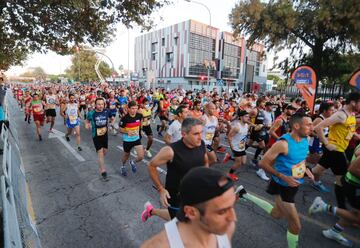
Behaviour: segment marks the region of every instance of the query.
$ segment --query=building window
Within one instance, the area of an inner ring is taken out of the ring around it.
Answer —
[[[163,36],[162,41],[162,46],[165,46],[165,38]]]
[[[263,72],[265,72],[265,65],[263,65]]]
[[[157,42],[153,42],[152,44],[151,42],[151,51],[152,53],[157,52],[157,45],[158,43]]]
[[[178,37],[174,37],[174,46],[177,46],[178,41]]]
[[[156,60],[156,53],[152,53],[151,56],[151,60]]]
[[[167,54],[166,52],[166,62],[172,62],[173,60],[173,53],[172,52],[168,52]]]

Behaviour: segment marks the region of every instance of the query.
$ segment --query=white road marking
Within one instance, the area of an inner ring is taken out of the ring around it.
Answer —
[[[56,138],[74,155],[79,162],[84,162],[85,160],[70,144],[66,141],[64,137],[65,135],[64,133],[55,129],[53,129],[53,132],[55,133],[49,133],[49,139]]]
[[[162,140],[155,138],[152,139],[162,144],[164,144],[166,143]]]
[[[157,170],[162,174],[166,175],[167,173],[167,171],[159,167],[157,167]],[[148,160],[144,158],[142,161],[147,164],[149,162]],[[134,157],[136,157],[138,156],[134,154],[136,153],[131,152],[130,154]],[[117,148],[118,148],[123,151],[124,151],[122,146],[117,146]]]

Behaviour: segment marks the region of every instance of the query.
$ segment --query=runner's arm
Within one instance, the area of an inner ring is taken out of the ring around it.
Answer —
[[[207,153],[205,153],[204,158],[204,165],[205,167],[209,167],[209,159]]]
[[[147,167],[149,172],[150,177],[158,191],[160,192],[166,189],[164,187],[161,183],[158,172],[157,171],[157,167],[162,166],[160,165],[165,165],[170,161],[173,159],[174,153],[171,147],[169,146],[164,146],[159,152],[153,159],[149,162]]]
[[[237,127],[231,127],[231,129],[228,135],[228,142],[231,149],[233,150],[232,144],[232,140],[235,135],[239,130],[239,128]]]
[[[331,126],[338,123],[344,123],[346,120],[346,114],[341,111],[339,112],[337,112],[330,117],[326,119],[321,121],[319,124],[314,127],[314,130],[316,134],[324,145],[326,147],[328,144],[329,143],[324,134],[323,129],[327,127]]]
[[[279,137],[276,133],[276,132],[281,126],[283,121],[282,119],[278,119],[278,121],[277,119],[271,127],[269,131],[269,135],[273,138],[275,139],[279,139]]]
[[[273,166],[275,163],[276,158],[281,154],[287,154],[288,150],[288,145],[286,141],[282,140],[280,140],[275,143],[265,154],[263,158],[259,163],[259,166],[269,173],[276,176],[276,177],[281,178],[282,174],[274,169]]]

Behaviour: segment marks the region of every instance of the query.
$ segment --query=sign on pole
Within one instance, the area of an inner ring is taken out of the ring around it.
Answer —
[[[309,107],[312,113],[314,111],[314,107],[316,94],[317,84],[317,77],[315,71],[312,67],[305,65],[299,65],[294,71],[291,76],[291,77],[294,81],[296,86],[299,90],[302,96],[308,104]]]

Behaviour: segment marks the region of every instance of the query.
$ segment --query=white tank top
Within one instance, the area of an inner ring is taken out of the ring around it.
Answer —
[[[205,145],[211,145],[215,134],[216,128],[218,126],[218,122],[217,118],[213,116],[213,117],[210,121],[210,118],[206,115],[204,114],[202,118],[206,121],[206,122],[203,128],[202,134],[202,138],[205,143]]]
[[[248,132],[249,129],[248,124],[242,125],[241,125],[240,121],[237,120],[232,123],[233,126],[239,128],[239,132],[237,133],[236,133],[231,142],[233,149],[240,152],[245,150],[245,145],[247,140]]]
[[[54,105],[56,104],[56,95],[47,95],[46,98],[46,103],[50,105]],[[54,108],[49,108],[48,106],[48,109],[52,109]],[[53,107],[55,106],[51,106]]]
[[[184,248],[184,245],[177,227],[177,222],[178,222],[177,218],[175,218],[170,221],[166,223],[165,224],[165,229],[167,236],[167,238],[169,242],[170,248]],[[216,234],[217,242],[217,247],[220,248],[231,248],[231,245],[229,240],[227,234],[225,234],[220,236]]]
[[[77,123],[78,113],[78,106],[75,102],[74,104],[67,104],[66,113],[68,117],[71,124],[75,124]]]

